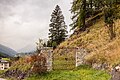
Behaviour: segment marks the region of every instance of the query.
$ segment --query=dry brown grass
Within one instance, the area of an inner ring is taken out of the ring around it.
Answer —
[[[120,63],[120,20],[115,21],[115,29],[116,35],[115,39],[111,40],[110,41],[109,32],[106,26],[105,25],[103,19],[101,19],[87,30],[89,30],[89,32],[86,31],[86,32],[81,33],[77,35],[73,35],[72,37],[65,41],[66,42],[61,43],[59,47],[65,47],[63,46],[70,47],[79,47],[84,48],[90,52],[90,55],[86,56],[86,61],[94,63],[92,62],[98,62],[100,63],[105,62],[111,65],[114,65]]]

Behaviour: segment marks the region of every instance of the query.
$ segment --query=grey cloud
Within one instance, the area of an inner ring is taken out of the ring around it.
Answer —
[[[71,15],[69,11],[69,10],[71,6],[69,2],[73,0],[0,0],[0,43],[9,46],[7,47],[15,48],[13,49],[18,50],[28,45],[34,45],[30,47],[35,47],[35,42],[36,42],[38,38],[46,38],[48,37],[49,21],[51,17],[52,16],[50,16],[53,10],[57,4],[60,5],[62,10],[65,17],[65,20],[68,26],[71,21],[70,18]]]
[[[0,19],[4,19],[4,18],[13,14],[11,11],[12,10],[10,9],[16,5],[16,1],[14,0],[0,0]]]

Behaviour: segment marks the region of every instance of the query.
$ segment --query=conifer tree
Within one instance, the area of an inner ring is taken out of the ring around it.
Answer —
[[[71,25],[73,30],[74,29],[77,28],[75,27],[79,28],[79,29],[84,31],[86,28],[85,22],[86,16],[86,0],[73,0],[72,8],[71,9],[71,13],[73,13],[74,14],[72,18],[73,22]]]
[[[88,26],[89,28],[89,24],[90,26],[92,22],[93,23],[96,19],[99,19],[102,15],[103,17],[103,12],[106,16],[105,17],[106,20],[105,21],[108,25],[111,20],[110,26],[111,25],[112,25],[114,20],[115,20],[116,13],[118,12],[115,12],[120,10],[117,10],[116,6],[117,6],[118,3],[119,5],[119,1],[117,0],[73,0],[72,6],[71,9],[71,13],[73,13],[73,14],[72,18],[73,22],[70,26],[72,27],[72,31],[74,29],[85,31]],[[112,16],[107,16],[109,14]]]
[[[55,47],[60,44],[60,43],[66,39],[67,35],[66,36],[67,32],[67,27],[64,20],[64,17],[61,10],[59,6],[57,5],[55,9],[54,11],[53,9],[53,12],[51,16],[52,17],[50,21],[51,21],[50,25],[48,26],[50,27],[49,32],[50,32],[49,35],[49,45],[53,47]]]
[[[112,40],[115,36],[114,24],[113,26],[114,23],[114,19],[115,20],[120,17],[119,16],[118,12],[119,14],[119,9],[118,9],[116,1],[112,0],[105,0],[104,14],[104,21],[108,27],[110,35],[110,39]]]

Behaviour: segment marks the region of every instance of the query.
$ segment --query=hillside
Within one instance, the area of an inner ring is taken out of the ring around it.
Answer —
[[[85,58],[87,63],[93,64],[94,63],[104,63],[102,62],[109,64],[111,66],[115,65],[119,63],[120,63],[120,52],[119,54],[120,48],[120,20],[115,21],[115,29],[116,37],[112,40],[111,41],[109,36],[109,32],[108,28],[105,25],[104,21],[103,21],[104,19],[102,18],[98,20],[97,20],[95,24],[94,25],[89,27],[85,32],[78,33],[74,33],[71,37],[64,42],[59,45],[59,47],[78,47],[86,49],[89,53],[89,55]]]
[[[18,53],[12,49],[0,44],[0,56],[3,57],[13,57]]]

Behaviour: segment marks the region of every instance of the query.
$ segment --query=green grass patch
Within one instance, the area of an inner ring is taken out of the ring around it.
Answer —
[[[4,72],[8,70],[0,70],[0,75],[4,73]]]
[[[10,58],[2,58],[2,60],[9,61],[11,61]]]
[[[108,74],[104,71],[95,70],[87,66],[81,66],[79,67],[74,70],[58,70],[52,71],[48,73],[40,74],[35,74],[31,76],[30,77],[25,79],[26,80],[109,80],[110,79],[110,75]]]

